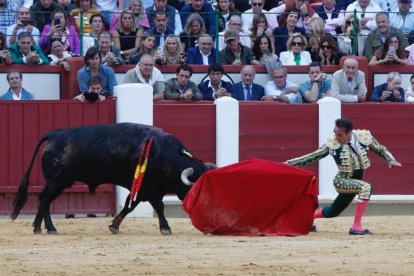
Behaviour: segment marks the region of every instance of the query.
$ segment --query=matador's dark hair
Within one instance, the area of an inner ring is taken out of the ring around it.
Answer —
[[[340,128],[344,128],[347,133],[353,130],[353,124],[350,120],[342,118],[338,119],[335,122],[336,127]]]

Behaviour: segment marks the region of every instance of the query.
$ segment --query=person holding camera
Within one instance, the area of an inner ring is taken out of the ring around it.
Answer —
[[[17,42],[9,47],[9,52],[10,52],[13,63],[18,64],[27,64],[36,65],[49,64],[49,61],[42,51],[38,46],[33,44],[33,38],[31,34],[27,32],[21,32],[17,38]]]
[[[11,64],[13,63],[10,52],[7,50],[6,45],[6,39],[5,35],[1,32],[0,33],[0,64]]]
[[[299,85],[299,90],[302,96],[304,103],[311,103],[315,102],[324,97],[330,95],[332,81],[327,79],[327,75],[322,71],[322,67],[320,62],[311,62],[308,68],[308,73],[310,78],[311,79]]]
[[[401,77],[400,73],[396,72],[389,72],[386,83],[379,85],[375,87],[372,93],[371,100],[373,102],[405,102],[405,92],[403,88],[401,88],[402,77]]]
[[[391,35],[386,38],[383,46],[375,51],[373,56],[369,63],[369,64],[373,65],[390,64],[409,64],[407,52],[403,49],[399,47],[400,43],[398,36]]]
[[[51,46],[51,41],[55,39],[59,39],[62,41],[64,50],[72,53],[73,54],[80,55],[80,43],[79,36],[77,35],[75,27],[71,25],[69,21],[67,16],[63,10],[55,10],[52,14],[52,23],[49,25],[45,25],[42,32],[41,37],[39,42],[40,46],[45,54],[50,54]]]
[[[9,47],[16,42],[17,35],[22,32],[27,32],[31,34],[33,38],[34,42],[34,44],[38,44],[40,33],[39,29],[34,26],[30,24],[28,24],[32,22],[30,13],[28,8],[24,7],[22,7],[17,11],[17,16],[18,22],[8,27],[6,32],[7,42],[7,46]]]
[[[409,46],[407,38],[404,32],[401,30],[390,26],[389,14],[386,12],[378,12],[375,17],[376,24],[377,28],[373,31],[369,33],[365,42],[364,50],[364,54],[370,62],[373,57],[374,53],[377,49],[381,49],[386,43],[383,42],[387,36],[393,36],[398,37],[399,42],[398,47],[394,50],[400,49],[404,49]]]

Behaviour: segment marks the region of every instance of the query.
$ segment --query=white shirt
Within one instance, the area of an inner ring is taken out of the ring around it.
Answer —
[[[241,19],[242,17],[243,27],[242,31],[247,34],[251,34],[250,29],[252,26],[253,19],[255,14],[254,14],[252,9],[249,9],[243,13],[241,17]],[[273,29],[279,26],[277,20],[273,20],[272,17],[272,16],[276,17],[275,16],[273,13],[272,15],[267,11],[263,9],[262,12],[265,15],[269,25],[268,28]]]
[[[414,13],[410,12],[406,15],[405,20],[404,19],[399,12],[399,8],[392,13],[389,14],[390,22],[391,26],[401,30],[405,33],[409,33],[410,31],[414,30]]]
[[[22,88],[20,88],[20,90],[18,94],[20,96],[16,96],[18,95],[12,90],[10,90],[12,93],[13,100],[21,100],[22,94]]]
[[[285,89],[293,87],[298,87],[298,85],[292,82],[288,81],[286,81],[285,87],[281,88],[277,87],[274,81],[269,81],[265,86],[265,96],[280,96],[283,89]],[[302,99],[299,93],[290,93],[285,95],[289,100],[290,103],[302,103]]]
[[[211,52],[211,50],[207,55],[200,51],[200,53],[203,59],[203,65],[209,65],[208,57],[210,56]]]
[[[365,18],[366,17],[373,18],[373,20],[368,21],[366,24],[366,28],[370,29],[369,30],[363,29],[361,30],[361,34],[366,35],[371,31],[375,30],[377,28],[376,25],[375,17],[377,13],[383,11],[379,5],[375,3],[371,2],[367,7],[364,13],[358,2],[359,1],[356,1],[352,3],[347,7],[345,16],[349,14],[353,15],[354,11],[355,8],[356,10],[358,19],[361,20],[361,16],[363,13]]]

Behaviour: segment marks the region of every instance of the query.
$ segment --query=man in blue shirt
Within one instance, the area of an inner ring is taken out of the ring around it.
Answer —
[[[400,73],[396,72],[389,72],[386,83],[376,86],[373,91],[371,98],[371,101],[376,102],[404,102],[405,100],[404,89],[400,87],[402,79]]]
[[[310,79],[299,86],[299,90],[302,96],[304,103],[310,103],[315,102],[320,99],[330,94],[332,81],[327,79],[327,75],[322,72],[321,64],[318,62],[311,62],[308,68],[308,71]]]
[[[82,93],[89,93],[89,87],[88,83],[92,76],[99,75],[103,82],[102,94],[105,96],[113,96],[113,87],[117,85],[114,70],[110,67],[101,63],[102,58],[98,48],[94,47],[90,47],[87,51],[84,57],[84,61],[85,65],[78,71],[77,75],[77,79],[81,94]]]

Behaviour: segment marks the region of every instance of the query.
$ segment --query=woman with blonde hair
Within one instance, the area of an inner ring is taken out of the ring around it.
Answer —
[[[307,42],[306,37],[299,33],[293,33],[289,38],[287,42],[287,47],[288,51],[281,52],[280,56],[280,60],[283,65],[309,65],[312,61],[311,57],[309,52],[305,50],[307,46]]]
[[[181,43],[179,37],[175,35],[168,35],[165,41],[162,49],[156,52],[154,59],[155,59],[155,63],[161,65],[166,65],[185,64],[187,60],[186,54],[183,51]]]
[[[194,13],[189,16],[187,20],[183,31],[180,35],[180,39],[183,46],[183,51],[185,51],[192,47],[197,47],[198,45],[198,39],[201,34],[206,33],[206,30],[204,22],[202,18],[199,14]]]
[[[118,28],[112,32],[113,39],[113,43],[117,48],[121,50],[121,54],[122,54],[125,60],[129,58],[130,53],[140,46],[141,42],[141,38],[144,31],[142,27],[136,27],[135,22],[135,17],[132,11],[125,10],[121,12],[120,19],[120,24]]]
[[[310,20],[309,25],[309,37],[307,50],[310,52],[312,60],[316,61],[318,56],[319,56],[321,38],[325,36],[326,35],[324,25],[324,21],[319,17],[315,17]]]
[[[150,28],[148,17],[145,11],[145,8],[141,0],[133,0],[129,2],[128,9],[130,12],[131,10],[135,17],[135,24],[136,28],[143,27],[145,30]],[[120,13],[117,13],[113,16],[109,29],[111,33],[117,29],[119,27],[120,23]]]
[[[135,48],[131,53],[129,59],[129,64],[137,64],[140,60],[143,54],[148,54],[152,56],[153,57],[155,56],[156,48],[155,40],[155,36],[156,35],[147,33],[142,36],[142,42],[139,47]]]
[[[363,56],[364,46],[365,40],[365,36],[361,35],[361,27],[360,22],[358,18],[354,18],[353,14],[348,14],[345,18],[343,22],[342,29],[342,34],[337,35],[337,41],[339,53],[343,55],[354,55],[352,50],[354,45],[354,40],[356,37],[356,50],[357,48],[356,54],[359,56]],[[355,22],[356,19],[356,24]],[[356,29],[356,34],[355,32]]]

